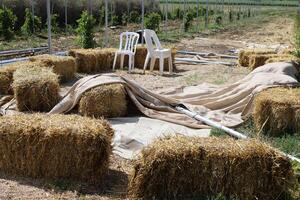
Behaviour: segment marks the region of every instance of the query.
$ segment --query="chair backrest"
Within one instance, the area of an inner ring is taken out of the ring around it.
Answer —
[[[136,52],[136,48],[139,38],[139,34],[138,34],[134,32],[122,32],[120,36],[120,43],[119,50],[124,51],[130,51],[135,53]],[[123,42],[125,38],[125,42],[123,44]]]
[[[154,52],[154,50],[158,49],[162,49],[162,47],[157,35],[155,32],[155,31],[149,29],[145,29],[144,32],[144,36],[147,47],[147,49],[150,54],[153,54]]]

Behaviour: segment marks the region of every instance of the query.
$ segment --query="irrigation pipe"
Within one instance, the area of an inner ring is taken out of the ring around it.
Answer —
[[[175,61],[178,62],[196,63],[197,64],[215,64],[219,65],[234,66],[236,65],[236,63],[228,62],[216,61],[200,60],[193,59],[187,58],[175,58]]]
[[[238,59],[238,56],[234,56],[221,54],[207,53],[197,52],[181,51],[177,51],[176,53],[186,55],[194,55],[205,56],[209,57],[211,55],[209,54],[213,54],[213,56],[217,56],[221,58],[236,59]]]
[[[212,127],[223,130],[224,131],[230,136],[239,139],[248,139],[249,137],[243,134],[225,126],[221,125],[221,124],[214,121],[206,118],[202,116],[195,112],[189,110],[182,105],[177,105],[175,108],[177,111],[188,116],[206,124]],[[293,156],[280,151],[281,153],[290,159],[299,163],[300,163],[300,159]]]

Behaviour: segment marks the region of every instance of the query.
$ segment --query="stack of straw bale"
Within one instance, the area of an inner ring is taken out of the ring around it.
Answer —
[[[58,103],[59,99],[59,89],[60,89],[58,80],[58,76],[52,72],[52,69],[48,68],[42,68],[39,66],[33,66],[31,67],[22,67],[18,69],[14,73],[13,78],[14,80],[12,86],[15,98],[17,103],[17,107],[19,111],[35,111],[46,112],[50,110]]]
[[[272,55],[276,54],[276,52],[275,50],[265,49],[247,49],[239,52],[239,57],[238,62],[240,66],[244,67],[248,67],[250,64],[250,62],[251,56],[256,55]]]
[[[99,120],[82,117],[75,115],[48,115],[36,114],[28,115],[23,114],[12,116],[4,116],[0,118],[0,170],[7,173],[38,178],[59,179],[68,179],[92,183],[100,183],[103,179],[103,175],[108,171],[109,158],[112,149],[111,144],[112,137],[114,133],[107,121],[103,120]]]
[[[122,117],[126,115],[127,111],[127,107],[126,92],[124,86],[120,84],[113,84],[109,85],[102,85],[92,89],[88,91],[83,94],[79,103],[79,112],[81,115],[98,118],[104,117],[107,118]]]
[[[75,77],[76,69],[75,59],[73,57],[67,56],[62,56],[50,55],[44,54],[46,55],[42,55],[30,57],[29,61],[36,62],[42,63],[40,64],[47,67],[53,68],[53,72],[59,75],[60,80],[65,81],[71,80]]]
[[[264,133],[269,134],[273,136],[279,136],[288,133],[295,133],[300,131],[300,88],[272,88],[264,91],[257,95],[255,99],[253,117],[257,130]]]
[[[76,62],[76,67],[79,73],[88,73],[106,72],[112,69],[113,62],[115,53],[117,49],[109,48],[105,49],[73,49],[69,51],[69,55],[75,58]]]
[[[257,199],[272,200],[277,198],[291,187],[293,182],[293,172],[291,163],[288,159],[269,146],[256,140],[236,140],[229,138],[193,138],[181,136],[177,136],[159,140],[153,143],[151,147],[144,149],[139,159],[135,162],[134,169],[129,185],[129,193],[131,197],[138,199],[200,199],[222,193],[227,197],[237,197],[238,199],[249,200]]]
[[[268,63],[277,62],[284,62],[297,61],[298,59],[292,55],[288,53],[290,51],[285,51],[282,53],[278,53],[274,50],[262,49],[247,49],[249,50],[244,50],[240,51],[239,55],[239,59],[238,61],[239,65],[244,67],[248,67],[252,70],[253,70]]]
[[[12,64],[6,65],[5,66],[0,68],[0,95],[4,95],[13,94],[13,91],[11,85],[13,81],[13,74],[16,70],[17,69],[21,67],[29,67],[33,65],[32,62],[24,61],[22,62],[17,62]]]
[[[143,69],[146,58],[148,52],[146,46],[138,45],[136,50],[135,61],[135,68],[142,69]],[[177,51],[176,48],[171,48],[172,51],[172,55],[173,69],[176,69],[176,67],[174,63],[175,59],[175,55]],[[165,59],[164,64],[164,71],[168,71],[169,70],[168,65],[168,59]],[[159,70],[159,60],[157,59],[155,63],[154,70]],[[124,66],[128,66],[128,57],[126,56],[124,60]],[[120,56],[119,56],[117,61],[116,68],[119,68],[120,64]],[[149,66],[150,66],[150,61],[148,65]],[[149,67],[147,68],[149,69]]]

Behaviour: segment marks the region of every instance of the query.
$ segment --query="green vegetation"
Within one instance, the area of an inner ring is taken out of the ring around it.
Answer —
[[[161,16],[157,13],[150,13],[145,19],[145,26],[147,29],[151,29],[157,31],[159,31],[159,27],[161,19]]]
[[[191,27],[193,18],[194,18],[193,13],[190,9],[185,15],[184,18],[184,30],[186,33],[189,29]]]
[[[91,15],[87,13],[89,12],[85,11],[81,14],[81,18],[77,21],[78,23],[78,27],[76,30],[76,31],[78,34],[78,41],[82,48],[91,48],[95,46],[94,36],[93,29],[95,22],[95,20],[92,15]]]
[[[27,8],[25,12],[26,13],[25,17],[25,21],[22,27],[21,28],[23,34],[27,35],[31,35],[41,30],[41,18],[37,16],[33,16],[30,10]]]
[[[12,10],[5,7],[2,8],[4,9],[0,9],[0,36],[4,37],[5,40],[9,40],[12,39],[13,35],[14,35],[14,31],[15,23],[17,19],[17,17],[13,14]]]

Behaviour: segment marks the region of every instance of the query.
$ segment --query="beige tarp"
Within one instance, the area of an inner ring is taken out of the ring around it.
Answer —
[[[114,74],[102,74],[90,76],[81,79],[76,83],[71,88],[64,97],[62,101],[49,112],[50,114],[61,113],[66,113],[72,110],[77,104],[82,94],[86,91],[92,88],[103,84],[120,83],[125,84],[127,92],[131,99],[142,113],[146,116],[151,118],[158,119],[186,126],[192,128],[208,128],[207,126],[183,114],[177,112],[173,107],[181,102],[190,109],[196,111],[201,115],[209,118],[226,126],[231,127],[237,126],[243,122],[245,118],[249,117],[252,111],[254,96],[259,92],[269,87],[286,86],[298,86],[299,84],[296,78],[298,72],[292,63],[271,63],[256,69],[240,81],[225,87],[218,87],[206,84],[188,87],[173,88],[162,92],[158,94],[141,87],[139,84],[125,77],[118,76]],[[9,114],[14,107],[14,100],[1,107],[1,114]]]
[[[271,63],[256,69],[240,81],[225,87],[218,87],[206,84],[196,86],[175,88],[164,91],[158,94],[141,87],[139,84],[125,77],[121,77],[114,74],[106,74],[90,76],[84,78],[78,81],[70,90],[64,98],[58,105],[54,107],[50,114],[61,113],[66,113],[73,109],[79,101],[82,94],[89,89],[102,84],[121,83],[126,86],[126,90],[131,99],[142,113],[148,117],[162,120],[182,125],[193,128],[207,128],[207,126],[183,114],[177,112],[173,106],[182,103],[190,109],[198,112],[200,115],[205,116],[228,127],[233,127],[242,123],[244,119],[250,116],[252,111],[254,96],[259,92],[269,87],[288,86],[298,86],[299,84],[296,78],[298,71],[292,63]]]

